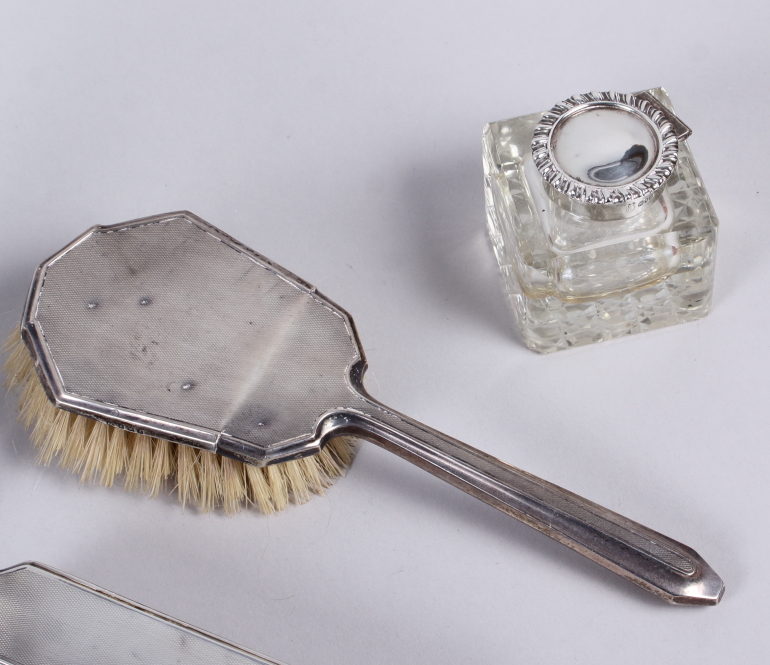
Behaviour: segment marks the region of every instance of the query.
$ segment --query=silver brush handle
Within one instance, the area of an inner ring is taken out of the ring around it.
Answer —
[[[724,591],[723,581],[694,550],[646,527],[564,489],[510,465],[389,409],[367,396],[365,406],[337,417],[330,427],[349,429],[422,468],[467,493],[536,529],[665,600],[678,604],[714,605],[718,603]]]

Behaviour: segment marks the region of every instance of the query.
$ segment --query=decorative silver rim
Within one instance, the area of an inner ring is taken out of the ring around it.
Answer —
[[[584,203],[602,205],[615,205],[646,198],[667,182],[678,160],[678,140],[671,123],[660,110],[647,101],[629,94],[612,92],[592,92],[574,96],[558,104],[544,114],[534,132],[532,144],[533,159],[544,180],[555,189],[571,199]],[[607,187],[593,186],[579,181],[564,172],[553,157],[551,141],[554,131],[560,123],[583,109],[596,106],[621,108],[632,113],[642,114],[649,121],[658,139],[658,155],[655,164],[637,180],[619,187]]]

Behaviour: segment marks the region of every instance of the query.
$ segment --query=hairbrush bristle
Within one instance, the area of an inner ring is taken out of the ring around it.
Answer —
[[[124,489],[141,491],[155,498],[165,486],[175,489],[181,504],[196,504],[204,513],[222,507],[230,515],[251,504],[266,514],[284,509],[290,501],[303,504],[314,494],[320,494],[351,465],[354,453],[353,440],[346,436],[331,440],[317,455],[260,468],[187,446],[123,430],[89,418],[58,409],[49,400],[36,374],[34,363],[17,329],[2,346],[2,353],[7,354],[5,369],[5,387],[20,390],[20,420],[26,428],[33,427],[30,438],[37,451],[38,462],[48,466],[56,457],[61,467],[80,474],[80,482],[95,482],[110,487],[122,476]]]
[[[200,490],[199,475],[198,470],[200,466],[199,461],[199,451],[188,446],[179,448],[177,460],[177,479],[178,495],[183,507],[188,503],[199,503]]]
[[[72,414],[72,420],[67,434],[66,443],[59,459],[59,464],[61,467],[76,473],[80,472],[83,464],[86,442],[95,421]]]
[[[81,483],[86,481],[95,482],[98,473],[104,463],[106,456],[106,450],[109,444],[109,426],[99,421],[94,423],[84,448],[82,460],[82,466]]]
[[[124,486],[128,491],[142,488],[146,486],[151,475],[153,455],[152,438],[147,436],[139,434],[132,434],[131,452],[125,474]]]

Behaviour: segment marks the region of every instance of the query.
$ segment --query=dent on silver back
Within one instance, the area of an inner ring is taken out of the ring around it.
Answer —
[[[39,267],[21,326],[47,391],[58,406],[120,426],[192,445],[261,466],[313,453],[335,436],[350,433],[365,437],[492,506],[524,522],[667,601],[684,604],[717,604],[725,588],[720,578],[694,550],[655,531],[512,466],[396,412],[370,397],[363,388],[364,357],[349,315],[306,283],[189,213],[174,213],[109,227],[96,227]]]

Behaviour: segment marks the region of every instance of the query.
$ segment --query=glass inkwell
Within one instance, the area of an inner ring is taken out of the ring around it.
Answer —
[[[490,236],[518,324],[527,347],[545,353],[703,318],[708,312],[711,300],[718,221],[686,141],[691,130],[677,117],[663,88],[632,94],[605,92],[574,96],[545,112],[487,124],[483,137],[486,209]]]

